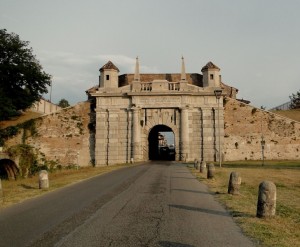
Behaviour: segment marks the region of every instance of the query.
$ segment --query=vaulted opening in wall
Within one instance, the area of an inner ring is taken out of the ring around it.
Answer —
[[[16,165],[15,162],[9,159],[1,159],[0,162],[0,178],[3,179],[16,179],[17,175],[19,172],[19,170]]]
[[[149,150],[149,160],[175,160],[175,138],[174,133],[170,127],[163,125],[155,125],[151,130],[149,134],[148,140]]]

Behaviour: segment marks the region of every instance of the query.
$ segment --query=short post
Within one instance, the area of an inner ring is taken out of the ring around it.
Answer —
[[[198,169],[198,160],[196,158],[194,161],[194,168],[197,169]]]
[[[132,157],[130,160],[131,165],[132,164],[134,163],[134,159]]]
[[[239,191],[241,183],[241,177],[239,173],[237,172],[231,172],[229,181],[228,190],[228,194],[237,195],[239,194]]]
[[[200,165],[200,173],[205,173],[206,171],[206,162],[204,161],[202,161]]]
[[[48,173],[46,170],[41,170],[39,173],[39,189],[47,189],[49,188],[49,184]]]
[[[269,181],[263,181],[259,186],[259,190],[257,206],[257,212],[256,216],[260,218],[265,217],[271,217],[275,215],[276,211],[276,186],[273,182]]]
[[[207,165],[207,179],[211,179],[214,178],[215,169],[214,164],[211,163]]]

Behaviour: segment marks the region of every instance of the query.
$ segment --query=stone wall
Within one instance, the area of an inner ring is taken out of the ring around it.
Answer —
[[[75,165],[86,166],[91,164],[91,160],[94,155],[94,141],[91,137],[90,132],[88,127],[90,122],[90,102],[81,102],[74,106],[63,109],[61,111],[44,116],[35,120],[36,135],[32,136],[28,133],[26,134],[25,143],[33,146],[39,153],[40,162],[42,163],[44,159],[51,161],[55,161],[59,164],[64,165]],[[22,130],[17,136],[5,142],[5,147],[23,143],[24,139],[24,134]]]
[[[270,160],[282,160],[286,159],[295,160],[300,160],[300,123],[296,121],[250,106],[233,99],[227,98],[224,101],[225,112],[224,119],[225,134],[224,137],[224,156],[225,160],[258,160],[262,159],[262,150],[261,143],[263,135],[265,142],[265,159]]]
[[[40,158],[54,161],[62,165],[74,165],[87,166],[92,164],[96,155],[106,158],[101,154],[107,152],[107,148],[113,146],[115,151],[109,154],[109,164],[119,162],[130,161],[131,153],[131,138],[132,112],[124,110],[110,113],[106,111],[97,116],[104,114],[111,123],[109,127],[110,143],[107,142],[107,132],[102,130],[96,134],[98,140],[102,142],[95,151],[95,138],[94,125],[89,123],[92,116],[90,112],[90,102],[82,102],[72,107],[66,108],[58,112],[35,119],[37,135],[33,136],[26,134],[25,143],[33,146],[41,153]],[[258,160],[262,158],[261,145],[262,135],[265,141],[265,159],[286,159],[295,160],[300,159],[300,123],[260,109],[255,108],[230,98],[225,98],[224,103],[224,124],[225,128],[223,152],[225,160]],[[217,125],[216,116],[212,109],[194,109],[189,112],[189,135],[190,157],[199,156],[211,160],[215,154],[211,151],[216,148],[217,135],[211,125]],[[148,155],[147,140],[150,129],[157,124],[163,124],[171,127],[176,137],[176,143],[177,153],[179,153],[179,134],[180,112],[176,112],[176,117],[169,118],[175,111],[170,109],[165,111],[166,116],[161,123],[155,110],[148,111],[148,121],[147,126],[141,126],[143,155],[143,159],[147,159]],[[6,147],[22,143],[24,139],[23,132],[4,143]],[[98,121],[104,130],[108,127],[106,122]],[[140,117],[144,119],[143,110]],[[206,139],[204,146],[201,142]],[[103,159],[103,164],[108,163]],[[219,121],[222,126],[223,121]],[[158,113],[164,114],[164,111]],[[178,123],[174,123],[175,119]]]
[[[57,105],[50,102],[44,99],[39,99],[41,100],[37,102],[29,109],[32,111],[38,112],[44,114],[48,114],[56,112],[62,109],[62,108]]]

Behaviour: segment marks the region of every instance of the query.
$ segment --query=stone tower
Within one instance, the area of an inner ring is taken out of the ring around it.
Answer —
[[[118,88],[118,77],[119,69],[110,61],[108,61],[104,66],[100,68],[100,79],[99,77],[100,83],[100,88]]]
[[[209,62],[202,68],[201,72],[203,73],[203,87],[220,87],[220,68],[211,62]]]

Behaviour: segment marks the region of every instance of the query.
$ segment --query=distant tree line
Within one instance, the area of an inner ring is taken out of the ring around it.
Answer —
[[[300,90],[295,94],[291,94],[293,95],[289,96],[291,100],[290,109],[300,109]]]

